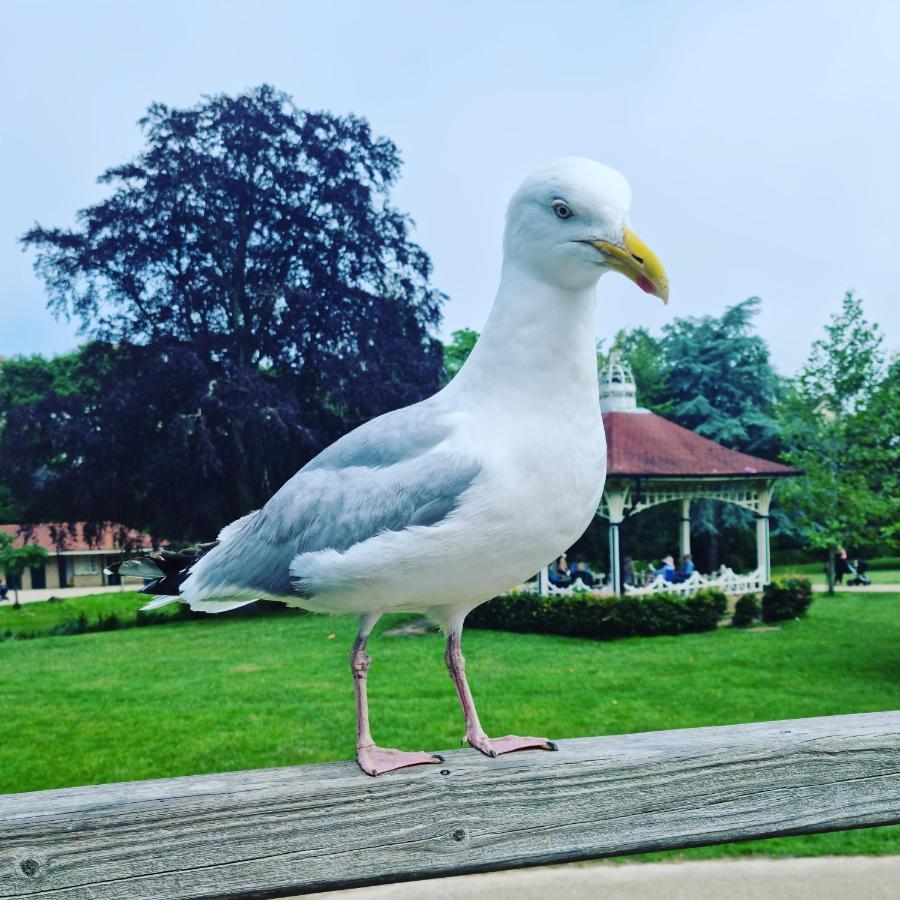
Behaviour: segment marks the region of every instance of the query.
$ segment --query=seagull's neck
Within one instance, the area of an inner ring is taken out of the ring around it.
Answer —
[[[546,404],[553,406],[581,401],[597,405],[598,390],[594,317],[596,286],[580,290],[571,290],[543,282],[513,263],[505,261],[495,301],[483,331],[467,361],[451,384],[453,389],[463,392],[473,400],[480,395],[493,406],[498,401],[509,404],[524,401],[531,407]]]

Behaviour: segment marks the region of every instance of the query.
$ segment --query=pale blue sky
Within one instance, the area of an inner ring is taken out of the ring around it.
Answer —
[[[65,351],[77,343],[74,324],[55,323],[44,307],[43,290],[15,239],[34,222],[68,226],[76,210],[104,195],[93,179],[106,167],[131,157],[142,144],[135,123],[151,100],[186,106],[206,93],[233,92],[267,81],[292,94],[299,106],[362,114],[398,144],[406,164],[394,200],[417,221],[416,237],[435,261],[435,284],[449,294],[443,331],[483,324],[496,286],[503,212],[507,197],[528,171],[561,155],[588,155],[621,169],[633,186],[632,226],[661,256],[671,276],[671,303],[667,309],[623,279],[609,276],[601,282],[597,333],[610,336],[620,327],[644,323],[656,331],[669,317],[713,313],[754,293],[764,298],[760,327],[782,372],[794,372],[848,287],[862,294],[868,312],[897,344],[900,189],[900,2],[517,2],[428,4],[421,2],[132,2],[5,0],[0,5],[0,82],[5,87],[0,132],[0,354]]]

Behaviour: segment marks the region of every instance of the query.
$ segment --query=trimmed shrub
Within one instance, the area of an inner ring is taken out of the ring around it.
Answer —
[[[762,603],[762,618],[764,622],[769,623],[797,618],[805,614],[813,599],[811,581],[805,578],[794,577],[774,581],[764,588]]]
[[[706,590],[689,597],[665,594],[636,597],[597,596],[589,594],[545,596],[525,592],[502,595],[475,609],[466,619],[467,627],[573,636],[605,640],[635,636],[672,635],[713,630],[726,610],[727,600],[722,591]]]
[[[737,600],[731,622],[732,626],[738,628],[745,628],[750,626],[760,615],[760,607],[755,594],[747,594],[742,596]]]

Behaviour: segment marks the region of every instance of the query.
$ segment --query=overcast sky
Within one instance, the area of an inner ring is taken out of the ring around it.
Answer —
[[[400,147],[406,165],[393,199],[417,222],[416,238],[433,257],[436,285],[449,294],[442,333],[466,326],[481,329],[496,287],[503,213],[507,198],[527,172],[560,155],[587,155],[620,169],[633,185],[633,228],[662,257],[672,281],[669,308],[612,274],[601,281],[597,328],[600,337],[639,323],[657,331],[671,316],[714,314],[754,293],[764,300],[759,324],[781,372],[794,372],[847,289],[859,291],[869,314],[897,346],[900,245],[900,2],[543,2],[274,2],[4,0],[0,5],[0,80],[5,90],[0,132],[0,354],[65,352],[77,343],[75,323],[55,322],[45,308],[43,288],[15,241],[34,222],[68,227],[76,210],[104,196],[94,179],[104,168],[134,156],[142,144],[136,121],[152,100],[188,106],[207,93],[236,92],[266,81],[291,94],[299,106],[362,115]]]

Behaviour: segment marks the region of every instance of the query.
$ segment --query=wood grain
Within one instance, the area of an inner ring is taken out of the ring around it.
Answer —
[[[447,752],[445,765],[398,771],[372,780],[350,762],[55,790],[0,797],[0,897],[54,898],[263,898],[346,887],[764,837],[900,822],[900,712],[879,713],[560,741],[558,753],[529,751],[491,760],[471,750]]]

